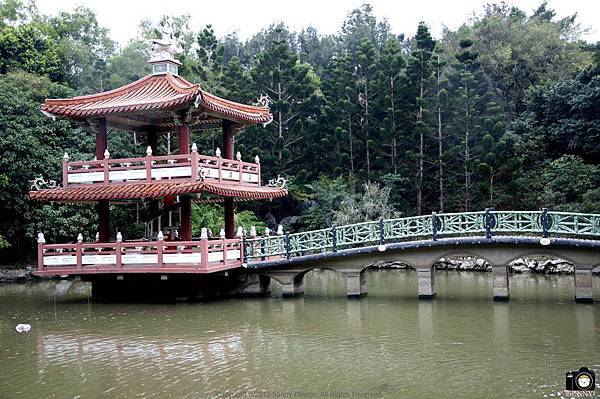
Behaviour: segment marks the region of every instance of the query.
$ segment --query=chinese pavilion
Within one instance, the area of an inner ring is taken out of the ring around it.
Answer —
[[[96,145],[94,161],[72,161],[65,152],[62,171],[62,186],[31,191],[29,198],[40,201],[79,203],[97,203],[99,220],[98,231],[95,242],[84,242],[81,233],[74,244],[47,244],[41,232],[38,238],[38,275],[65,275],[116,274],[122,279],[124,273],[208,273],[241,267],[243,254],[239,228],[236,235],[234,224],[234,202],[239,201],[270,199],[287,195],[286,187],[263,184],[258,156],[251,162],[242,161],[240,153],[234,154],[234,134],[249,125],[270,123],[272,119],[267,103],[253,106],[232,102],[204,91],[199,84],[192,84],[177,74],[180,63],[174,57],[175,49],[170,43],[158,40],[154,42],[151,74],[125,86],[102,93],[63,99],[47,99],[41,107],[43,113],[53,118],[60,117],[76,121],[95,131]],[[111,238],[109,205],[111,201],[145,202],[153,212],[153,219],[148,222],[144,240],[126,241],[118,231]],[[205,228],[198,240],[192,237],[192,200],[224,202],[224,228],[216,239],[209,238]],[[113,130],[144,133],[147,141],[146,157],[113,159],[107,146],[107,132]],[[222,153],[218,147],[214,156],[200,155],[195,144],[190,145],[190,130],[220,127],[223,135]],[[158,154],[158,140],[161,135],[177,130],[178,150],[176,154]]]

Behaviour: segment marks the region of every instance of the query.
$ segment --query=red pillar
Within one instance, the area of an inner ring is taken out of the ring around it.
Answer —
[[[183,241],[192,241],[191,198],[189,197],[180,197],[181,205],[181,221],[180,236]],[[178,129],[179,154],[190,154],[190,137],[189,126],[187,122],[183,120]]]
[[[223,141],[223,153],[225,159],[234,159],[234,148],[233,137],[232,122],[228,120],[222,119]],[[234,202],[232,197],[228,197],[224,199],[224,208],[225,230],[226,238],[234,238],[235,234],[234,217]]]
[[[98,224],[99,242],[108,242],[110,237],[109,231],[110,227],[110,223],[109,200],[103,200],[98,202]],[[107,126],[105,117],[97,120],[97,125],[95,126],[96,134],[96,157],[99,161],[104,159],[104,153],[107,148]]]
[[[158,156],[158,133],[154,128],[150,128],[147,132],[147,144],[152,150],[153,156]],[[153,218],[158,215],[159,209],[159,205],[158,200],[152,199],[149,204],[150,214]],[[151,229],[157,233],[159,225],[158,220],[152,222],[153,224]]]

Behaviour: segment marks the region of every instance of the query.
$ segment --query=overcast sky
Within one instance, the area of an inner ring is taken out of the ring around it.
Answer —
[[[80,5],[91,8],[96,12],[100,24],[110,29],[112,38],[124,45],[137,34],[140,20],[147,18],[156,21],[164,14],[176,15],[187,14],[191,15],[193,24],[199,28],[206,24],[212,24],[219,37],[231,32],[237,31],[240,38],[245,39],[262,28],[274,22],[284,21],[294,31],[313,24],[321,33],[329,34],[337,32],[349,11],[361,5],[365,0],[197,0],[190,1],[180,0],[36,0],[40,11],[47,14],[55,14],[61,11],[69,11]],[[493,0],[370,0],[377,18],[387,18],[394,32],[413,35],[418,22],[422,20],[427,22],[435,35],[439,35],[444,25],[454,29],[472,16],[474,12],[480,13],[484,4]],[[577,12],[579,22],[591,31],[584,37],[590,41],[600,41],[600,0],[549,0],[549,6],[557,11],[560,18]],[[517,4],[529,13],[540,4],[542,0],[510,0],[509,4]]]

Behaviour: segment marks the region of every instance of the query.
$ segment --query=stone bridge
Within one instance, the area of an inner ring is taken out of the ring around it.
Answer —
[[[307,272],[317,268],[334,270],[346,276],[348,297],[360,297],[367,294],[366,269],[375,262],[381,261],[402,263],[414,268],[417,274],[419,298],[432,298],[436,295],[435,280],[435,262],[452,255],[468,255],[486,260],[492,268],[493,296],[495,300],[507,300],[509,296],[509,263],[516,259],[537,255],[564,259],[574,264],[575,299],[579,302],[593,302],[592,269],[600,263],[600,215],[549,212],[545,209],[537,212],[499,212],[490,210],[469,213],[439,214],[409,218],[382,220],[294,234],[245,239],[244,246],[248,283],[244,292],[253,294],[268,293],[271,278],[282,284],[283,296],[288,297],[303,294],[303,278]]]

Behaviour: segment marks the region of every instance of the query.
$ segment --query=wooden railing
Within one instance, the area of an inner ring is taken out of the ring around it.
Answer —
[[[212,181],[244,185],[261,186],[261,168],[258,162],[252,163],[198,154],[195,145],[190,154],[155,156],[148,150],[146,157],[115,159],[110,159],[106,151],[104,160],[84,161],[70,161],[66,153],[63,159],[63,188],[94,184],[116,184],[164,181],[195,181],[203,179]]]
[[[212,240],[204,239],[196,241],[165,241],[161,239],[154,241],[119,241],[108,243],[83,243],[80,235],[77,243],[71,244],[46,244],[42,234],[38,238],[38,273],[42,275],[57,275],[113,273],[207,273],[241,267],[242,261],[241,240],[237,238]]]

